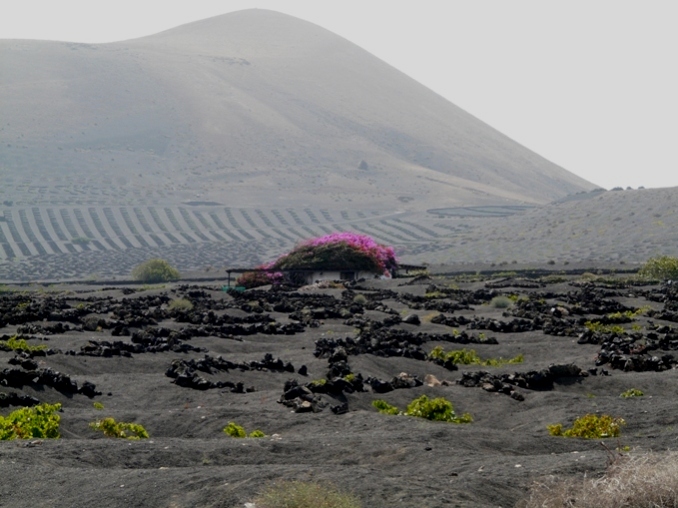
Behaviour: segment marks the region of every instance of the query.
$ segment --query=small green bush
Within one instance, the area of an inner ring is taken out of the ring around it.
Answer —
[[[634,312],[630,311],[626,311],[624,312],[617,312],[611,313],[605,316],[605,320],[611,323],[627,323],[632,321],[635,317]]]
[[[14,411],[5,417],[0,416],[0,440],[47,438],[51,439],[60,437],[59,430],[60,417],[57,413],[61,408],[61,404],[57,404],[52,405],[48,404],[41,404],[32,408],[25,407]]]
[[[639,397],[644,396],[644,394],[641,390],[633,388],[627,390],[620,394],[620,397],[625,398]]]
[[[650,306],[644,306],[633,311],[629,310],[622,312],[617,312],[611,313],[606,315],[604,319],[607,323],[627,323],[631,322],[637,318],[637,317],[646,313],[650,310]]]
[[[264,490],[255,500],[256,508],[361,508],[362,504],[355,496],[341,491],[332,485],[313,482],[289,481],[276,483]]]
[[[428,299],[437,299],[446,298],[448,295],[446,293],[439,291],[432,291],[430,292],[426,292],[424,296]]]
[[[93,405],[94,409],[101,410],[103,410],[104,409],[104,405],[100,402],[94,402]]]
[[[374,407],[381,413],[385,414],[396,415],[400,413],[400,410],[396,407],[389,404],[385,401],[381,399],[377,399],[372,402],[373,407]]]
[[[30,353],[42,351],[47,351],[47,346],[43,345],[33,346],[28,344],[25,339],[21,339],[14,335],[4,342],[0,342],[0,348],[13,351]]]
[[[232,437],[237,438],[245,438],[247,435],[244,428],[234,422],[229,422],[227,426],[223,428],[223,432]]]
[[[473,421],[471,415],[466,413],[461,416],[457,416],[454,411],[451,403],[444,398],[429,399],[425,394],[414,400],[408,405],[404,415],[423,418],[430,420],[457,423],[469,423]]]
[[[423,418],[435,421],[441,421],[455,423],[471,423],[473,420],[470,414],[466,413],[460,416],[456,415],[450,402],[443,398],[429,399],[426,395],[422,395],[410,403],[405,411],[401,412],[398,408],[389,404],[380,398],[371,403],[380,413],[392,415],[402,415]]]
[[[363,305],[367,304],[368,300],[365,295],[361,294],[356,294],[353,299],[353,304]]]
[[[178,298],[171,301],[168,306],[169,310],[176,311],[189,311],[193,309],[193,304],[190,300],[182,298]]]
[[[512,301],[509,297],[505,296],[495,296],[490,302],[490,306],[494,308],[507,308],[511,306],[513,302]]]
[[[145,439],[149,437],[149,435],[145,428],[140,424],[121,422],[116,422],[114,418],[108,417],[101,420],[88,424],[92,429],[103,432],[105,436],[109,437],[133,440]]]
[[[445,352],[441,346],[436,346],[429,355],[429,359],[436,360],[445,363],[467,365],[494,366],[499,366],[507,364],[515,364],[524,362],[524,357],[522,354],[510,359],[505,359],[501,358],[495,359],[490,358],[484,360],[477,354],[475,350],[468,350],[464,349]]]
[[[584,325],[585,327],[593,332],[598,333],[612,334],[613,333],[617,335],[623,335],[625,331],[621,325],[608,324],[604,324],[598,321],[587,321]]]
[[[133,279],[145,283],[155,283],[172,281],[180,279],[180,273],[166,261],[162,259],[156,258],[147,261],[138,265],[133,269],[132,274]]]
[[[620,418],[614,418],[608,415],[602,415],[588,414],[575,420],[573,424],[572,428],[563,431],[562,424],[548,425],[547,429],[552,436],[574,437],[579,437],[587,439],[592,439],[614,437],[619,437],[621,430],[621,426],[625,424],[624,420]]]
[[[678,258],[671,256],[659,256],[650,259],[643,265],[639,271],[640,277],[663,280],[670,279],[678,279]]]
[[[253,431],[248,435],[245,430],[244,427],[239,425],[234,422],[229,422],[227,426],[223,428],[223,432],[230,436],[234,438],[243,438],[247,437],[254,438],[261,438],[267,436],[264,432],[258,429]]]

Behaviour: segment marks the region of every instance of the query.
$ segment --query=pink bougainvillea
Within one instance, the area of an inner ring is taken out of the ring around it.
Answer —
[[[380,245],[371,237],[354,233],[339,232],[308,240],[300,244],[291,251],[274,261],[260,265],[255,272],[244,273],[239,280],[239,284],[248,287],[255,287],[259,285],[280,283],[283,279],[282,271],[311,270],[363,270],[390,275],[392,270],[396,269],[398,265],[394,249],[389,246]]]
[[[363,235],[349,232],[334,233],[317,238],[309,240],[302,245],[315,246],[337,243],[345,243],[356,248],[376,260],[383,271],[388,271],[397,267],[397,261],[393,247],[378,244],[373,238],[367,235]]]

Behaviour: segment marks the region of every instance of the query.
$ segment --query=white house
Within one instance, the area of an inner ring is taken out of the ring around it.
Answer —
[[[311,284],[322,281],[349,281],[358,280],[362,278],[368,279],[384,277],[371,271],[329,270],[291,270],[283,273],[297,283]]]

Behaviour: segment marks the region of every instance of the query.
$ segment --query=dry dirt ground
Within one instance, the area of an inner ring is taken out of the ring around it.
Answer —
[[[530,279],[517,275],[506,278],[442,278],[364,282],[349,288],[308,288],[290,292],[260,291],[237,294],[224,292],[218,283],[172,284],[156,287],[71,285],[29,288],[6,286],[0,296],[0,340],[19,333],[31,345],[51,348],[47,355],[0,351],[0,393],[26,395],[44,402],[61,403],[61,439],[0,442],[0,505],[10,507],[242,507],[271,482],[282,479],[326,480],[355,493],[367,507],[510,507],[524,497],[531,482],[547,475],[601,474],[615,448],[631,447],[632,452],[673,449],[678,435],[674,396],[678,383],[672,349],[676,344],[676,294],[671,286],[639,285],[630,275],[563,275]],[[371,403],[378,398],[402,408],[421,394],[449,399],[458,413],[471,413],[473,423],[455,424],[378,413]],[[549,436],[546,425],[561,422],[567,426],[586,413],[606,413],[626,420],[620,440],[584,440]],[[453,371],[425,358],[438,345],[447,351],[471,347],[483,358],[509,358],[524,354],[524,363],[492,367],[461,365]],[[107,438],[88,427],[89,423],[107,416],[144,425],[151,438],[137,441]],[[584,334],[586,321],[623,320],[624,312],[636,310],[613,345],[610,333]],[[89,381],[101,395],[73,393],[73,385],[49,386],[49,368],[69,376],[81,389]],[[221,430],[231,421],[266,434],[264,438],[231,438]],[[456,382],[479,370],[494,376],[471,388]],[[498,308],[489,301],[498,294],[520,298],[508,308]],[[172,300],[190,300],[193,310],[172,310]],[[623,399],[619,395],[632,387],[644,391],[643,397]],[[213,360],[211,369],[185,363],[207,357]],[[438,386],[422,384],[428,374],[448,383]],[[614,361],[595,365],[604,349]],[[287,381],[295,379],[300,387],[284,393]],[[501,374],[528,373],[513,379],[514,386]],[[179,378],[166,375],[172,365],[178,368]],[[0,409],[3,417],[18,407],[11,406]],[[403,373],[411,375],[403,381],[393,380]],[[299,412],[309,405],[317,411]]]

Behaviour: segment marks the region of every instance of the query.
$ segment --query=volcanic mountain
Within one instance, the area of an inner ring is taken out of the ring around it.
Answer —
[[[402,73],[348,41],[316,25],[268,10],[246,10],[191,23],[149,37],[108,44],[88,44],[19,40],[0,40],[0,175],[4,185],[0,199],[22,204],[176,204],[189,201],[213,202],[231,206],[295,206],[416,210],[453,206],[500,204],[540,204],[596,187],[525,148]]]

